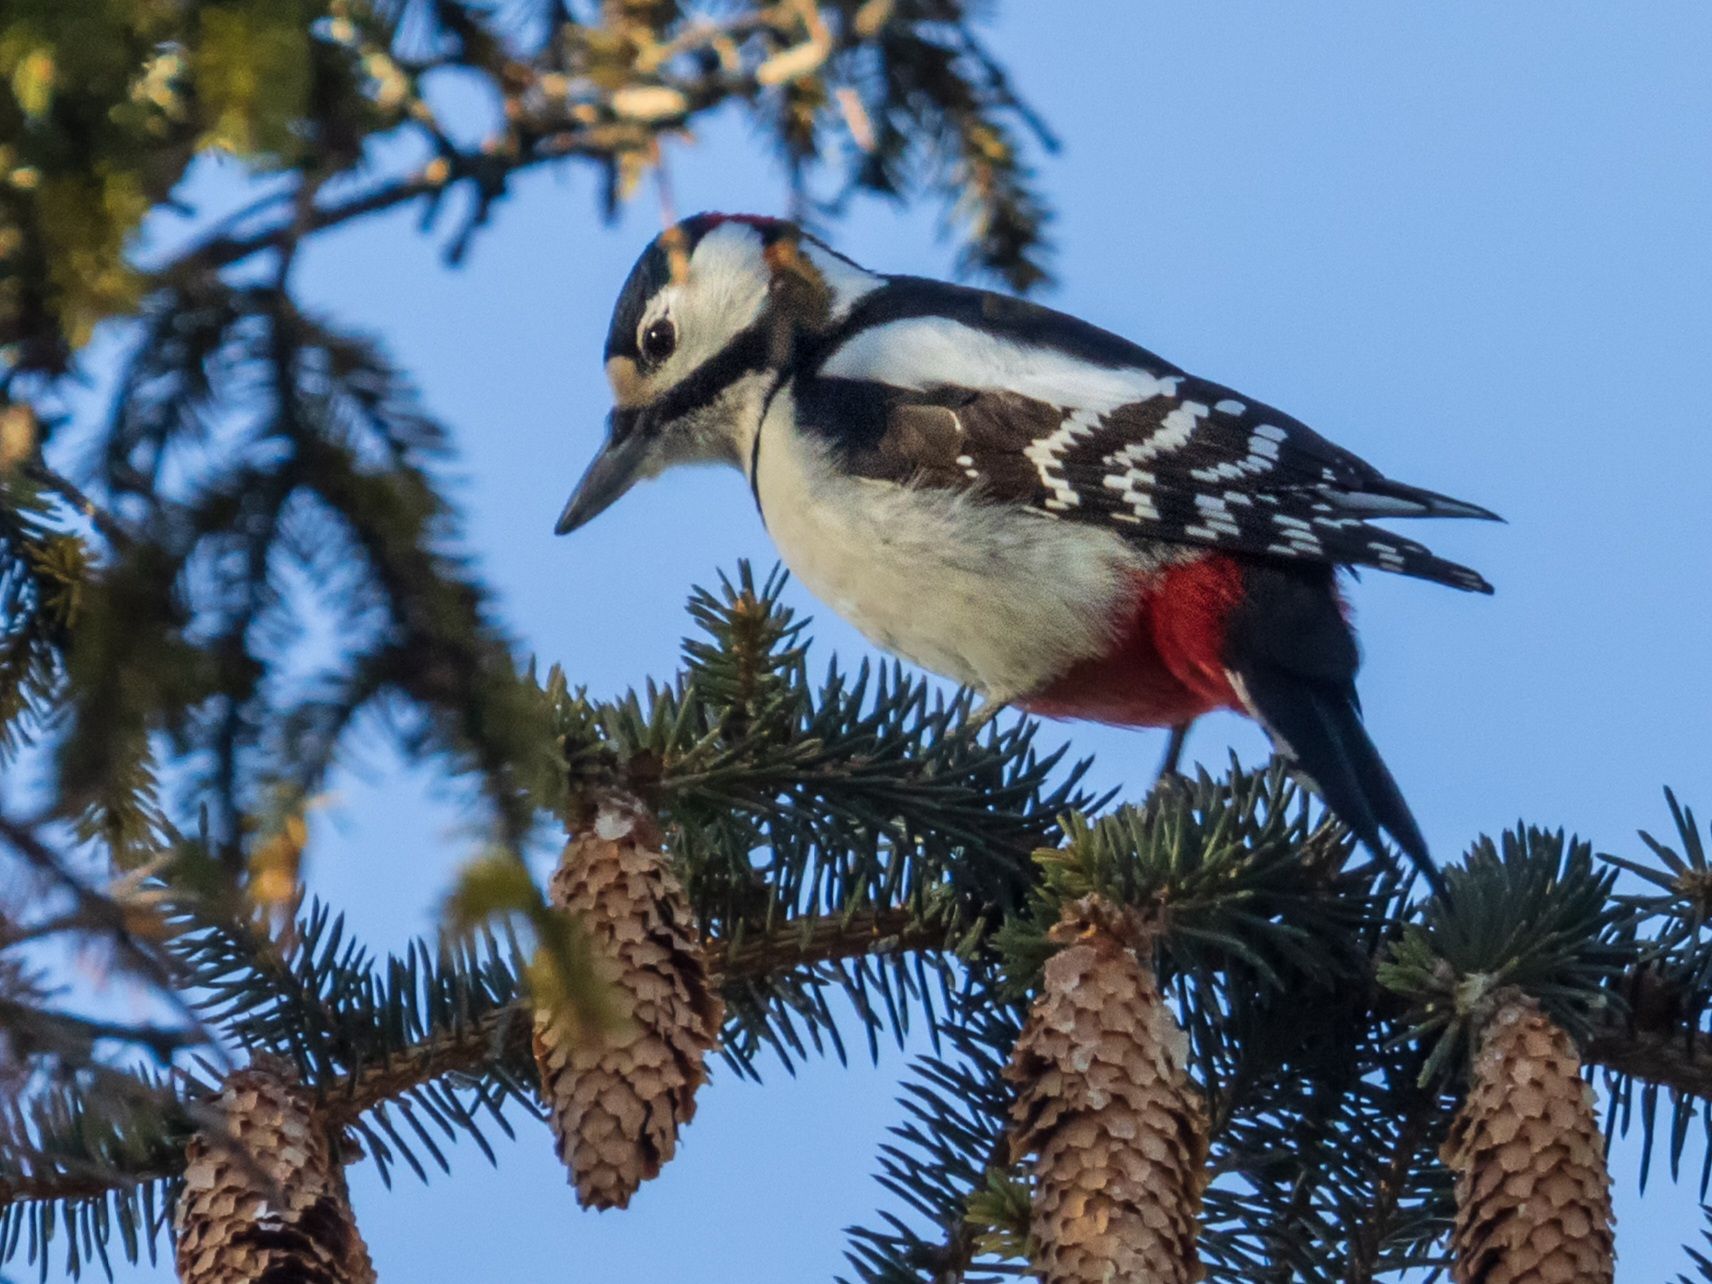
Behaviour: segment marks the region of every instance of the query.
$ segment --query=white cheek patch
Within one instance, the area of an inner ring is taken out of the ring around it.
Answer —
[[[665,316],[671,319],[678,341],[672,355],[656,370],[640,375],[628,392],[634,404],[655,401],[710,360],[762,314],[768,296],[770,272],[764,259],[760,234],[753,226],[735,221],[716,226],[701,239],[690,258],[687,282],[667,284],[648,304],[638,324],[637,342],[648,327]],[[615,380],[614,395],[621,395]]]
[[[734,222],[718,226],[701,238],[691,258],[689,285],[671,288],[680,292],[673,311],[679,346],[666,368],[676,370],[678,379],[716,355],[732,337],[746,328],[760,315],[766,303],[770,279],[759,232],[750,225]]]

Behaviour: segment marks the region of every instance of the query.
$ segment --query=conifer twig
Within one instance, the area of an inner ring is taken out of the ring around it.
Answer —
[[[204,1034],[193,1029],[152,1024],[102,1020],[74,1013],[42,1010],[0,995],[0,1030],[29,1030],[38,1025],[63,1035],[65,1041],[86,1046],[104,1040],[134,1044],[145,1049],[164,1063],[176,1051],[204,1043]]]
[[[454,1074],[475,1075],[494,1063],[529,1064],[533,1008],[521,998],[479,1018],[463,1029],[432,1035],[385,1060],[321,1087],[329,1123],[349,1124],[370,1110],[437,1079]],[[902,906],[851,916],[832,915],[784,923],[777,933],[751,938],[727,954],[718,940],[706,946],[714,976],[727,983],[753,979],[787,969],[861,957],[879,950],[891,955],[946,947],[948,932],[944,925],[924,924]],[[90,1199],[116,1187],[174,1176],[181,1163],[161,1161],[130,1169],[117,1181],[98,1174],[57,1172],[24,1179],[0,1179],[0,1206],[13,1202]]]
[[[1583,1049],[1584,1061],[1620,1075],[1668,1088],[1673,1091],[1712,1101],[1712,1034],[1698,1031],[1687,1037],[1681,1030],[1653,1030],[1633,1028],[1619,1018],[1601,1026]]]
[[[56,852],[36,834],[30,823],[0,814],[0,839],[59,890],[69,893],[76,906],[76,912],[92,930],[103,934],[129,962],[135,972],[154,986],[182,1012],[190,1011],[184,1001],[176,995],[169,972],[162,959],[139,942],[122,907],[99,891],[88,886],[71,871]]]
[[[31,480],[56,495],[91,523],[115,550],[127,547],[130,541],[130,534],[116,518],[73,482],[39,459],[24,466],[24,471]]]
[[[980,1229],[968,1216],[966,1200],[964,1216],[949,1227],[943,1240],[926,1263],[934,1272],[934,1284],[962,1284],[981,1252]],[[1001,1132],[988,1156],[980,1177],[996,1170],[1003,1171],[1011,1167],[1011,1133],[1007,1130]],[[1011,1273],[1012,1268],[1002,1264],[989,1264],[982,1269],[995,1273]],[[1033,1269],[1029,1267],[1017,1267],[1015,1273],[1022,1274]]]
[[[721,980],[736,980],[765,975],[781,968],[882,953],[889,954],[911,953],[943,946],[947,933],[944,925],[921,921],[910,908],[898,906],[849,917],[830,915],[793,922],[777,933],[748,938],[727,948],[719,942],[711,942],[707,949],[711,971]]]
[[[786,923],[777,933],[751,938],[727,952],[719,941],[709,942],[706,951],[714,979],[721,984],[757,978],[783,970],[884,952],[893,955],[943,947],[947,937],[943,926],[920,923],[908,909],[893,907],[850,917],[832,915]],[[481,1018],[462,1031],[433,1035],[381,1064],[362,1070],[328,1091],[333,1118],[345,1122],[424,1083],[455,1073],[473,1073],[489,1062],[528,1062],[534,1009],[521,999]]]

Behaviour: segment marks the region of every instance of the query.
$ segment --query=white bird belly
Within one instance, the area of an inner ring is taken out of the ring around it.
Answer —
[[[834,466],[827,447],[796,430],[782,391],[762,427],[755,488],[766,523],[786,565],[804,585],[881,647],[929,670],[1006,701],[1037,691],[1078,661],[1111,648],[1147,560],[1114,533],[1092,525],[1064,522],[942,488],[916,487],[848,475]]]

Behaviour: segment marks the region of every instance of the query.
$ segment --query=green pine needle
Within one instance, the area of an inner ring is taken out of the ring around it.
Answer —
[[[1347,833],[1327,820],[1316,820],[1281,764],[1246,773],[1232,759],[1230,775],[1217,781],[1201,768],[1193,782],[1162,787],[1141,807],[1125,807],[1094,821],[1074,812],[1064,821],[1064,845],[1035,853],[1044,876],[1026,917],[1012,918],[1000,942],[1012,966],[1012,984],[1026,991],[1053,947],[1046,935],[1065,905],[1092,894],[1134,911],[1156,933],[1161,952],[1183,971],[1211,974],[1234,966],[1251,972],[1272,988],[1298,981],[1325,985],[1365,971],[1367,958],[1359,931],[1377,912],[1371,865],[1351,866],[1352,845]]]
[[[1616,1001],[1610,987],[1633,955],[1618,939],[1626,915],[1610,895],[1617,871],[1596,869],[1589,844],[1555,832],[1520,826],[1504,833],[1498,843],[1482,836],[1459,866],[1445,869],[1446,891],[1425,904],[1420,921],[1408,925],[1379,967],[1380,983],[1413,1003],[1413,1040],[1434,1040],[1421,1074],[1423,1083],[1460,1066],[1455,1056],[1472,1048],[1472,1036],[1502,989],[1515,988],[1539,1000],[1546,1011],[1576,1037],[1586,1037],[1596,1019]]]

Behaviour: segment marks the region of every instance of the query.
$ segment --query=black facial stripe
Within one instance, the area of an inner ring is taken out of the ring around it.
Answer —
[[[762,405],[750,451],[749,465],[748,469],[751,492],[765,528],[767,524],[766,514],[762,505],[759,492],[758,477],[762,440],[762,430],[775,397],[783,386],[783,381],[778,381],[768,391]]]
[[[742,331],[716,355],[662,395],[649,409],[655,421],[664,424],[709,404],[740,378],[767,369],[770,346],[766,329],[760,322]]]

